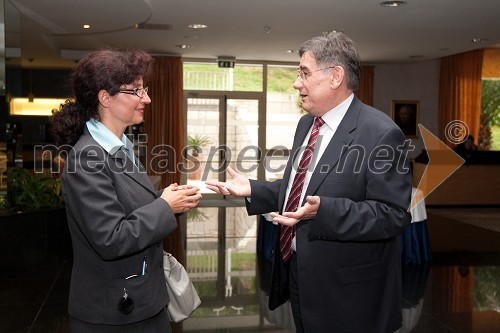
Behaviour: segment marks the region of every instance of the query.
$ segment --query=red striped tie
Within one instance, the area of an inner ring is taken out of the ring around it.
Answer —
[[[316,142],[317,142],[319,132],[319,128],[324,124],[324,120],[321,118],[316,118],[310,135],[307,146],[304,151],[294,178],[285,208],[284,212],[293,212],[297,210],[300,203],[300,199],[307,170],[311,162]],[[291,257],[292,251],[292,240],[295,230],[295,226],[292,227],[283,225],[281,226],[280,243],[280,248],[284,263]]]

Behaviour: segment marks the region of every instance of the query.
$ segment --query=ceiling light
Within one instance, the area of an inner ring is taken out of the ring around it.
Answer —
[[[288,53],[298,53],[298,50],[288,49],[290,50],[285,51]]]
[[[84,24],[83,27],[85,29],[90,29],[91,26],[88,24]]]
[[[189,28],[196,29],[203,29],[208,27],[207,25],[203,24],[192,24],[188,25]]]
[[[193,48],[192,47],[191,45],[183,44],[179,44],[175,46],[178,48],[185,49]]]
[[[339,30],[324,31],[323,30],[322,35],[325,37],[329,35],[331,33],[333,34],[338,33],[342,33],[345,31],[342,29]]]
[[[395,7],[402,6],[407,4],[407,2],[403,1],[394,0],[390,1],[384,1],[380,3],[381,6],[388,7]]]
[[[479,38],[473,38],[471,41],[471,42],[476,43],[483,43],[489,40],[485,39]]]

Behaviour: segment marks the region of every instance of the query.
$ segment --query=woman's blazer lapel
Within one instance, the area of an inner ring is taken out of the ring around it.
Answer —
[[[114,154],[109,153],[110,166],[118,172],[123,173],[132,180],[136,182],[150,192],[157,196],[157,194],[144,168],[140,162],[136,159],[140,166],[137,166],[127,157],[125,153],[122,149],[118,149]]]

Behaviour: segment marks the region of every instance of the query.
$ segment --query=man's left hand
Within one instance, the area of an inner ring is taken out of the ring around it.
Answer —
[[[273,222],[279,223],[283,225],[292,226],[296,224],[301,220],[307,220],[315,218],[320,204],[320,196],[307,196],[305,205],[301,207],[294,212],[285,212],[281,215],[277,213],[270,213],[271,217],[273,218]]]

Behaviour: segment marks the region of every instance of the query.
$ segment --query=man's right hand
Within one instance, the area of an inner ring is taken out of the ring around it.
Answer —
[[[231,181],[223,182],[219,182],[215,181],[207,180],[205,184],[207,188],[215,192],[225,195],[232,195],[238,197],[251,197],[251,190],[250,181],[244,176],[240,174],[235,171],[229,166],[227,170],[229,175],[233,178]]]

